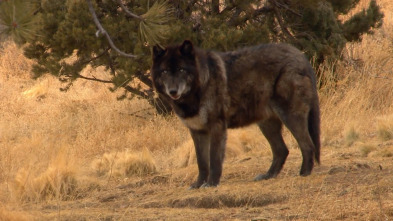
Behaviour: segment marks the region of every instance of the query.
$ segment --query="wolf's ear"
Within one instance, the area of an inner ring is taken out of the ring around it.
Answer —
[[[180,51],[182,55],[187,56],[194,56],[194,48],[192,42],[188,40],[185,40],[180,47]]]
[[[158,45],[154,45],[156,46],[153,46],[153,60],[155,60],[160,57],[164,55],[166,51],[166,50],[162,48]]]

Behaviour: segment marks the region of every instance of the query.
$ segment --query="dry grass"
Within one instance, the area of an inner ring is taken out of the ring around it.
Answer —
[[[378,124],[377,125],[377,132],[380,139],[384,141],[392,140],[393,138],[393,115],[389,115],[387,116],[382,116],[377,119]]]
[[[0,206],[0,220],[3,221],[25,221],[32,220],[33,218],[33,217],[26,214],[22,212],[10,211],[5,208],[4,208]]]
[[[229,131],[222,185],[216,189],[187,191],[187,187],[198,175],[193,145],[187,130],[175,116],[165,118],[155,115],[144,100],[116,101],[116,94],[110,93],[104,85],[82,81],[76,82],[69,92],[63,93],[58,90],[61,85],[55,78],[47,77],[34,81],[30,79],[31,61],[24,58],[20,50],[11,43],[4,44],[0,54],[0,220],[71,220],[82,218],[90,220],[113,219],[117,220],[138,219],[156,219],[185,220],[198,218],[208,220],[243,220],[247,219],[274,220],[387,220],[393,219],[393,175],[393,92],[392,88],[393,72],[393,4],[386,0],[379,0],[385,14],[385,24],[372,36],[365,36],[363,42],[349,44],[344,54],[344,62],[339,62],[333,66],[321,66],[322,78],[327,86],[320,89],[322,124],[322,165],[317,167],[311,177],[303,178],[298,176],[301,155],[293,138],[285,129],[284,136],[291,153],[279,178],[258,183],[250,182],[254,176],[268,168],[272,159],[268,144],[256,126]],[[102,70],[87,69],[84,74],[101,75]],[[368,1],[362,1],[364,7]],[[137,112],[138,117],[131,114]]]
[[[377,149],[374,145],[368,144],[364,145],[363,144],[360,148],[360,152],[362,157],[367,157],[369,154]]]
[[[104,176],[127,177],[135,175],[139,176],[151,174],[157,171],[155,163],[153,158],[150,152],[145,148],[142,152],[138,154],[134,153],[130,153],[129,151],[109,153],[104,154],[100,159],[97,159],[92,162],[92,168],[98,176]]]
[[[232,161],[241,158],[251,151],[258,152],[265,150],[267,150],[266,154],[269,154],[267,147],[267,142],[265,141],[263,136],[256,126],[242,129],[231,130],[228,132],[228,136],[225,157],[227,161]],[[191,138],[188,138],[184,143],[173,150],[167,163],[168,166],[171,167],[181,168],[196,164],[196,156],[193,142]]]
[[[350,146],[358,140],[359,140],[359,136],[358,131],[357,133],[354,127],[350,127],[350,129],[345,132],[345,142],[347,146]]]
[[[40,201],[52,199],[66,200],[72,198],[75,194],[78,185],[77,181],[76,172],[77,168],[75,166],[74,162],[70,162],[66,157],[61,154],[54,159],[50,164],[46,170],[41,173],[36,174],[33,167],[20,169],[16,174],[13,187],[14,191],[14,195],[18,200],[27,201]]]

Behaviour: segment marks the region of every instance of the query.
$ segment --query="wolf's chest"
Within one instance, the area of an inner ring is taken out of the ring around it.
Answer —
[[[207,129],[208,118],[208,114],[206,108],[201,108],[197,114],[191,117],[183,118],[180,117],[180,118],[186,127],[187,127],[194,130],[202,130]]]

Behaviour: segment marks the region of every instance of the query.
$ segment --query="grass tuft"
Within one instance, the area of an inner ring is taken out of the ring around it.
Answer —
[[[393,140],[393,113],[392,115],[388,115],[379,117],[377,123],[377,131],[378,137],[383,141]]]
[[[76,174],[76,169],[71,162],[67,160],[60,154],[47,168],[44,172],[35,175],[33,168],[19,170],[15,177],[14,184],[14,190],[17,197],[23,201],[39,201],[51,199],[57,199],[64,200],[71,199],[76,192],[78,184]]]
[[[354,127],[351,127],[345,134],[345,142],[347,146],[351,146],[352,145],[357,141],[358,141],[360,136],[358,132],[356,131]]]
[[[50,80],[47,79],[43,80],[29,89],[22,92],[22,95],[27,98],[40,100],[41,99],[46,98],[44,97],[48,94],[49,88],[49,81]]]
[[[377,149],[375,146],[371,145],[362,145],[360,148],[360,152],[362,157],[367,157],[369,154]]]
[[[156,165],[154,160],[150,152],[146,147],[142,152],[136,153],[128,151],[122,152],[118,152],[106,153],[99,159],[94,160],[92,163],[92,169],[96,172],[97,176],[104,176],[108,177],[112,176],[117,177],[143,176],[157,172]]]

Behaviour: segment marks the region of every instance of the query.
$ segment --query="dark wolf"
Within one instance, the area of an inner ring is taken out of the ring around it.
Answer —
[[[171,104],[175,113],[189,129],[195,146],[199,173],[197,180],[190,188],[217,186],[220,181],[226,145],[227,129],[241,127],[256,123],[270,144],[273,155],[273,161],[267,173],[256,176],[255,180],[263,180],[276,177],[282,168],[289,153],[281,134],[283,123],[297,140],[303,159],[300,171],[300,176],[306,176],[311,173],[314,165],[314,158],[319,164],[320,156],[320,113],[315,74],[311,65],[302,53],[298,49],[286,44],[265,44],[229,52],[217,52],[203,50],[193,46],[191,42],[186,40],[180,45],[170,46],[164,49],[157,46],[153,47],[153,62],[151,73],[155,90]]]

